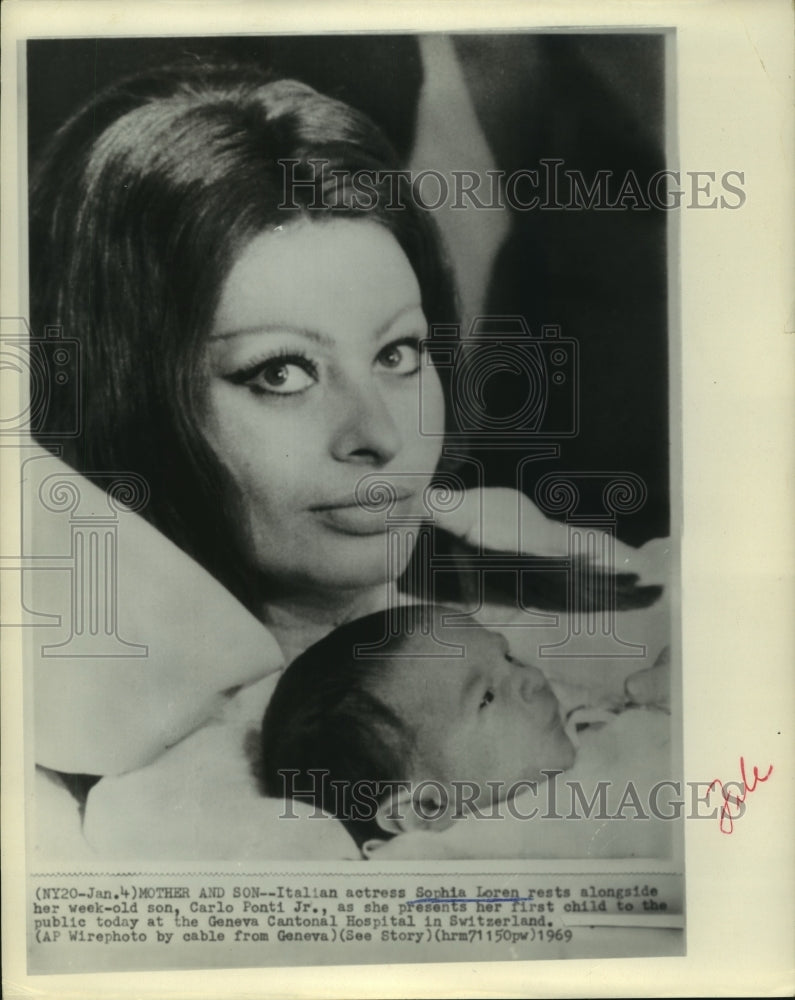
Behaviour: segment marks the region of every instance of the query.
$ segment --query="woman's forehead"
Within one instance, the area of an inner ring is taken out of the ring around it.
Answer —
[[[223,336],[281,325],[333,335],[348,329],[377,331],[400,315],[422,307],[419,284],[410,263],[394,237],[382,226],[368,220],[333,219],[321,222],[303,221],[263,232],[250,241],[233,264],[223,287],[213,327],[213,336]]]

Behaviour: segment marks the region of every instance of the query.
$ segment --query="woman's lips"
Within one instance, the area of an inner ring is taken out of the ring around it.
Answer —
[[[387,509],[370,509],[357,503],[340,502],[317,505],[311,508],[323,523],[335,530],[345,534],[361,536],[384,534],[390,526],[389,517],[404,517],[412,513],[414,494],[409,494],[399,495],[394,505]]]

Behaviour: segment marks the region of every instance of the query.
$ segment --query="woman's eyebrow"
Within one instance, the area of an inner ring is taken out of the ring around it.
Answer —
[[[264,324],[258,324],[212,334],[210,340],[225,340],[243,336],[253,336],[263,334],[281,334],[288,333],[298,335],[316,343],[326,346],[331,346],[334,342],[332,337],[318,331],[288,323],[271,322]]]
[[[334,338],[329,335],[313,329],[296,325],[291,323],[269,322],[218,332],[211,335],[210,340],[226,340],[241,336],[252,336],[262,334],[281,334],[288,333],[297,335],[324,346],[333,346]],[[421,302],[413,302],[401,308],[374,331],[374,339],[379,339],[405,315],[415,311],[422,312]]]
[[[378,339],[391,329],[404,315],[409,314],[415,311],[422,313],[422,304],[418,301],[402,307],[389,319],[375,330],[374,338]]]

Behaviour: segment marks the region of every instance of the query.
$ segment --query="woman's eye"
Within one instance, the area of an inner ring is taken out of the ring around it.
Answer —
[[[310,374],[300,365],[286,361],[271,362],[263,368],[257,381],[269,391],[287,394],[301,391],[311,385],[314,381]]]
[[[278,357],[273,358],[232,375],[231,380],[237,384],[244,385],[256,394],[291,395],[300,393],[307,389],[317,381],[315,366],[307,359],[296,357]]]
[[[495,696],[493,691],[489,689],[485,693],[480,703],[479,708],[482,709],[484,708],[493,701]]]
[[[415,373],[419,370],[420,354],[419,340],[408,339],[387,345],[376,357],[376,362],[391,373],[402,375],[410,375]]]

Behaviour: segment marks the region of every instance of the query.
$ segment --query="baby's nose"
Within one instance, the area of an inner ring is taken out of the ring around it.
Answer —
[[[543,674],[535,668],[529,667],[523,671],[524,676],[520,679],[519,691],[522,698],[525,702],[531,702],[537,694],[545,685],[545,679]]]

